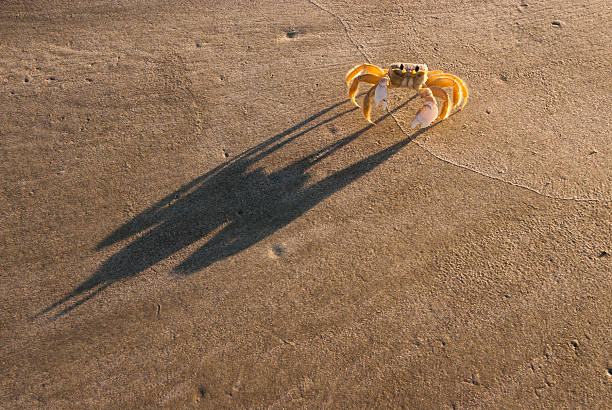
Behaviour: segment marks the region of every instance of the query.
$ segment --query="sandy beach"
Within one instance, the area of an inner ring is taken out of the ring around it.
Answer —
[[[416,409],[569,408],[604,409],[612,402],[612,77],[612,11],[607,1],[509,1],[369,2],[353,5],[337,0],[228,2],[168,1],[60,1],[44,4],[31,1],[4,1],[0,10],[0,219],[0,403],[2,408],[407,408]],[[387,69],[392,62],[417,63],[461,77],[471,93],[464,108],[424,129],[409,128],[423,102],[409,89],[390,89],[387,109],[374,108],[372,126],[348,97],[345,75],[356,64],[371,63]]]

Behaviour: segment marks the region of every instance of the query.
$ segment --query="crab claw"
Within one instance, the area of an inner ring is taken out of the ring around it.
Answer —
[[[382,102],[384,108],[387,109],[387,102],[386,102],[388,94],[388,88],[387,88],[389,80],[388,76],[383,76],[376,87],[374,97],[375,106],[379,106],[379,103]]]
[[[424,101],[424,105],[420,108],[415,117],[411,125],[411,129],[417,126],[420,126],[420,128],[424,128],[430,125],[438,116],[438,110],[437,106],[436,101],[431,90],[427,88],[421,88],[418,93],[422,97]]]

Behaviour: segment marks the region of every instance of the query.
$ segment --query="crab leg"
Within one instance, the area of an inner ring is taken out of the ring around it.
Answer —
[[[419,110],[416,115],[411,125],[411,129],[417,126],[417,124],[420,128],[424,128],[430,125],[438,116],[438,110],[434,96],[432,90],[428,88],[422,88],[417,92],[423,99],[425,103]]]
[[[364,70],[368,73],[373,74],[380,76],[384,75],[385,73],[380,67],[370,64],[363,64],[355,67],[348,72],[346,76],[347,87],[353,78]]]
[[[354,79],[350,85],[349,92],[349,96],[352,101],[355,105],[359,107],[359,104],[355,100],[355,94],[357,93],[358,87],[361,82],[365,82],[371,84],[378,84],[382,78],[380,76],[373,74],[363,74],[358,76]]]
[[[379,85],[374,85],[369,89],[364,98],[363,108],[363,112],[365,117],[367,121],[373,124],[373,123],[370,118],[371,106],[371,101],[376,89]]]
[[[462,93],[459,84],[454,80],[450,78],[446,77],[436,77],[433,79],[427,79],[426,83],[428,87],[453,87],[453,104],[452,108],[455,108],[459,103],[462,97]]]
[[[438,78],[449,78],[453,80],[458,84],[461,89],[461,93],[463,100],[461,107],[462,109],[467,102],[468,96],[468,91],[466,86],[463,81],[459,78],[451,74],[445,73],[436,73],[434,74],[429,73],[428,76],[427,84],[431,84],[431,80],[432,81]]]
[[[447,118],[451,110],[449,102],[449,97],[446,91],[440,87],[434,86],[429,86],[434,96],[439,98],[443,100],[444,102],[439,114],[440,120]]]

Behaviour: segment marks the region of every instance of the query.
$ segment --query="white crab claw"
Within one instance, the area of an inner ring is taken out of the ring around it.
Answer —
[[[381,101],[385,110],[387,107],[386,101],[388,94],[388,90],[387,88],[389,80],[388,76],[384,76],[379,82],[375,90],[374,99],[376,107],[378,106]]]
[[[420,128],[424,128],[430,125],[438,116],[438,110],[436,102],[431,90],[423,88],[419,91],[419,95],[424,99],[424,105],[420,108],[415,117],[411,125],[412,129],[413,128],[420,125]]]

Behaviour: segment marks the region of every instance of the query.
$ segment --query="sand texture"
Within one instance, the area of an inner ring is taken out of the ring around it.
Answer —
[[[612,404],[612,48],[612,10],[608,1],[507,1],[367,2],[353,5],[341,0],[226,2],[198,1],[8,1],[0,7],[0,304],[0,403],[2,408],[410,408],[414,409],[569,408],[602,409]],[[390,90],[388,110],[374,108],[371,126],[348,98],[344,75],[351,67],[367,61],[384,67],[400,61],[426,64],[462,77],[471,93],[466,108],[421,131],[409,127],[422,102],[407,90]]]

